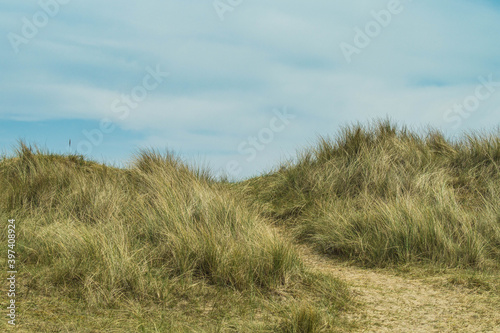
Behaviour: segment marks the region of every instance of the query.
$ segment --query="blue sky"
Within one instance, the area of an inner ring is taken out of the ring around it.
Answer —
[[[115,165],[125,165],[139,148],[170,149],[186,160],[211,167],[217,173],[226,171],[233,179],[255,175],[294,155],[296,150],[314,143],[318,135],[335,135],[340,127],[350,123],[388,117],[399,123],[419,128],[430,124],[451,136],[470,130],[492,129],[500,124],[500,7],[498,1],[447,0],[439,1],[398,0],[380,1],[289,1],[237,0],[120,2],[114,1],[43,0],[39,2],[0,2],[0,150],[8,154],[20,138],[60,154],[69,152],[68,139],[72,140],[72,151]]]

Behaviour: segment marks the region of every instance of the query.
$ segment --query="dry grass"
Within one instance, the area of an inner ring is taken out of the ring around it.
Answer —
[[[301,153],[297,162],[287,163],[265,176],[252,179],[241,185],[243,191],[264,214],[282,222],[294,232],[296,239],[304,241],[325,253],[355,260],[369,266],[380,266],[418,262],[427,262],[450,267],[473,267],[477,268],[498,267],[500,260],[500,135],[470,135],[457,142],[447,141],[440,132],[432,131],[420,136],[404,128],[399,129],[388,122],[380,122],[367,127],[360,125],[345,128],[336,139],[322,138],[318,145]]]
[[[15,156],[0,161],[0,219],[17,219],[17,240],[20,304],[19,329],[29,331],[100,331],[101,324],[109,331],[150,332],[201,331],[270,331],[285,327],[289,321],[298,322],[287,314],[298,300],[308,300],[320,292],[328,302],[310,301],[311,310],[319,316],[325,328],[336,325],[337,314],[348,300],[348,293],[344,284],[335,278],[323,277],[321,282],[329,288],[319,291],[313,287],[320,277],[305,268],[293,245],[278,234],[254,211],[240,204],[228,187],[213,180],[206,171],[191,169],[171,154],[160,154],[154,151],[141,151],[128,169],[115,169],[86,160],[78,156],[61,156],[47,153],[21,143]],[[1,239],[6,242],[6,232],[2,232]],[[316,332],[312,326],[307,332]]]
[[[324,138],[314,147],[300,153],[296,162],[286,162],[268,174],[235,184],[213,178],[208,170],[191,168],[172,154],[148,150],[137,153],[129,168],[118,169],[96,163],[76,155],[54,155],[22,143],[13,156],[0,157],[0,219],[17,218],[20,332],[305,332],[382,331],[486,331],[500,325],[498,316],[491,310],[499,306],[500,228],[500,135],[471,134],[451,143],[435,130],[420,135],[383,121],[367,126],[357,125],[345,128],[336,139]],[[6,223],[0,239],[6,241]]]

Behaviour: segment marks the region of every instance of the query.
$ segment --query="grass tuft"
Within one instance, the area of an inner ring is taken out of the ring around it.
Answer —
[[[286,240],[255,211],[243,204],[238,194],[226,183],[217,183],[206,169],[192,169],[170,152],[163,154],[153,150],[140,151],[127,169],[117,169],[86,160],[76,155],[63,156],[49,153],[21,142],[14,155],[0,160],[0,192],[1,219],[14,218],[18,219],[17,240],[19,271],[30,272],[29,287],[32,296],[40,299],[47,297],[81,303],[90,311],[120,310],[126,313],[145,311],[150,307],[175,321],[161,320],[161,324],[184,331],[224,330],[230,327],[245,331],[272,327],[283,316],[270,308],[286,309],[297,292],[312,298],[312,292],[303,282],[312,278],[291,242]],[[331,286],[339,298],[330,298],[330,303],[312,302],[314,308],[334,307],[339,310],[347,298],[346,286],[338,280]],[[28,328],[40,330],[37,320]],[[150,323],[142,321],[137,327],[150,327]],[[256,313],[263,310],[267,319]],[[1,237],[5,242],[7,233],[3,232]],[[233,307],[231,302],[240,299]]]
[[[450,267],[468,267],[481,268],[496,266],[500,263],[500,153],[500,135],[470,134],[455,142],[446,139],[442,133],[432,129],[421,135],[404,127],[399,128],[388,121],[380,121],[366,126],[359,124],[344,128],[336,138],[321,138],[316,146],[300,153],[297,162],[289,162],[265,176],[251,179],[241,186],[248,197],[253,198],[253,205],[262,209],[263,215],[274,218],[292,229],[296,238],[311,244],[322,252],[358,261],[369,266],[380,266],[418,262],[429,262]]]

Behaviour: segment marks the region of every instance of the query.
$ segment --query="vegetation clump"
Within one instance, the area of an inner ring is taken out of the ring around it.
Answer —
[[[14,156],[0,160],[0,200],[2,220],[17,219],[17,244],[19,272],[23,272],[24,290],[29,290],[36,299],[51,297],[73,309],[83,306],[89,311],[116,310],[126,313],[155,309],[154,320],[138,319],[135,325],[149,331],[152,324],[162,323],[164,331],[219,330],[250,331],[275,328],[290,319],[285,311],[300,298],[316,297],[318,291],[310,286],[316,275],[306,268],[292,243],[283,237],[255,211],[242,204],[240,199],[230,187],[213,179],[207,171],[189,167],[171,153],[161,154],[150,149],[137,153],[129,168],[119,169],[92,162],[76,155],[66,156],[51,154],[21,143]],[[345,284],[333,277],[328,279],[328,289],[318,292],[328,296],[329,302],[312,302],[311,308],[326,323],[333,325],[338,312],[349,299]],[[55,326],[32,319],[40,326],[25,326],[32,330],[52,330]],[[131,318],[120,318],[108,326],[115,329],[118,322],[130,322]],[[1,237],[5,240],[6,230]]]
[[[388,121],[379,121],[368,126],[356,125],[344,128],[337,138],[321,138],[316,146],[301,152],[297,160],[285,163],[267,175],[246,181],[244,191],[265,214],[283,223],[292,230],[296,238],[312,245],[322,252],[354,260],[369,266],[381,266],[414,262],[425,262],[451,267],[467,267],[482,268],[496,266],[500,263],[500,136],[472,134],[453,142],[446,139],[440,131],[430,130],[422,136],[404,127],[399,128]]]
[[[21,142],[13,155],[0,157],[0,220],[16,219],[16,255],[20,297],[24,316],[19,331],[59,331],[62,323],[66,331],[193,332],[326,332],[348,330],[356,324],[343,319],[342,314],[354,304],[345,283],[334,276],[331,262],[324,264],[318,255],[303,248],[314,248],[321,254],[371,267],[387,267],[402,271],[414,264],[426,267],[427,271],[453,270],[459,272],[446,280],[446,285],[497,294],[497,279],[500,260],[500,134],[471,134],[453,142],[438,131],[429,130],[422,135],[384,120],[366,126],[359,124],[343,128],[339,136],[320,138],[317,144],[299,153],[297,157],[258,177],[234,183],[214,178],[208,170],[192,168],[170,152],[143,150],[136,154],[128,167],[116,168],[97,163],[78,155],[51,154]],[[3,223],[0,241],[7,241],[7,223]]]

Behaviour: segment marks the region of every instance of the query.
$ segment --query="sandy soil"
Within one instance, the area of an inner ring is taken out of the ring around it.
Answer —
[[[347,312],[348,318],[356,323],[359,332],[500,332],[500,296],[489,292],[479,292],[464,288],[447,286],[434,279],[398,276],[388,270],[374,270],[350,266],[346,264],[314,253],[305,246],[299,246],[305,261],[309,265],[340,278],[349,284],[354,295],[354,301],[357,306]]]

